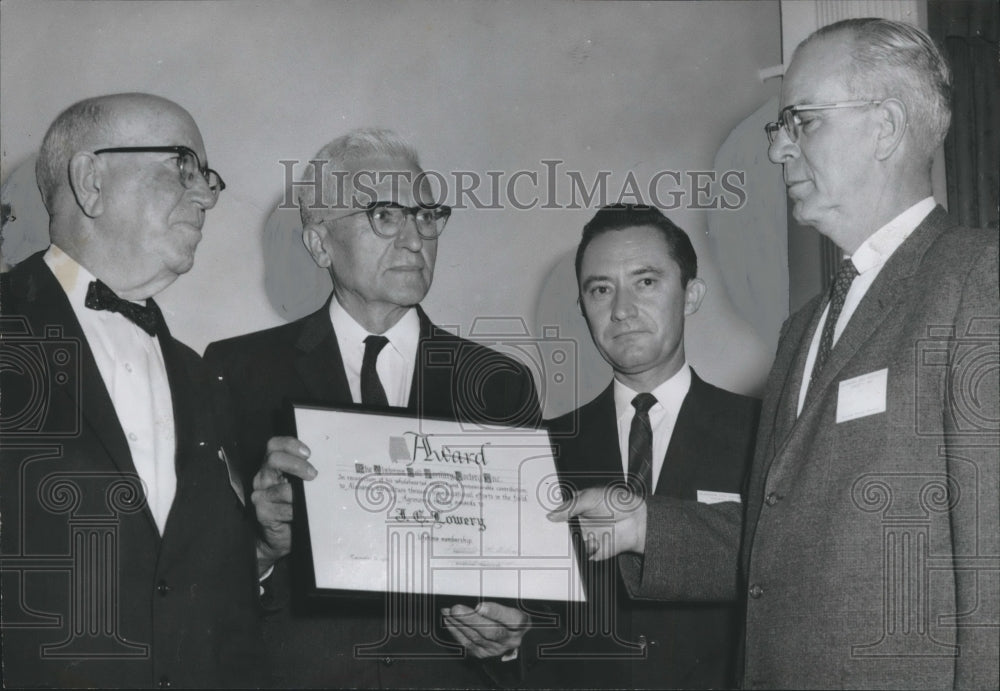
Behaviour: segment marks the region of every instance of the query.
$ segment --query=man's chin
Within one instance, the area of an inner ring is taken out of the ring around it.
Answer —
[[[185,253],[180,255],[170,264],[170,268],[173,273],[179,276],[188,272],[193,268],[195,258],[193,250],[189,253]]]
[[[793,200],[792,216],[797,223],[802,226],[815,227],[816,221],[814,214],[810,214],[804,201]]]
[[[425,289],[414,288],[409,290],[396,290],[392,292],[391,298],[391,302],[399,306],[410,307],[419,304],[424,298],[429,290]]]
[[[400,305],[415,305],[422,301],[428,292],[431,285],[420,276],[415,273],[410,274],[402,273],[397,275],[390,285],[387,286],[391,295],[393,302]]]

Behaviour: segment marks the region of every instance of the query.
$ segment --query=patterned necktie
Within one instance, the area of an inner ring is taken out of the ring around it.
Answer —
[[[389,342],[386,337],[371,335],[365,338],[365,349],[361,371],[361,391],[362,403],[368,405],[387,407],[388,403],[387,396],[376,371],[376,363],[380,352]]]
[[[645,497],[652,493],[652,430],[648,411],[657,403],[657,399],[651,393],[640,393],[633,399],[631,403],[635,410],[629,433],[629,444],[628,487],[641,496]]]
[[[104,310],[120,314],[141,328],[151,336],[155,337],[162,322],[162,318],[158,308],[152,299],[148,299],[145,306],[121,298],[98,279],[89,283],[84,305],[90,309],[99,311]]]
[[[810,387],[814,384],[828,359],[832,349],[834,332],[840,315],[844,305],[847,293],[853,281],[859,274],[850,258],[843,261],[835,277],[831,290],[829,309],[822,333],[810,380]]]

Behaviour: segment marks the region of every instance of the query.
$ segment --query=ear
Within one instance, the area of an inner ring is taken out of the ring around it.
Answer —
[[[689,316],[697,312],[707,291],[707,287],[703,280],[699,278],[693,278],[688,283],[686,287],[684,310],[685,316]]]
[[[317,265],[322,268],[329,268],[332,263],[332,258],[326,249],[325,242],[327,230],[322,224],[311,224],[304,227],[302,238],[303,243]]]
[[[888,159],[898,147],[905,133],[908,122],[908,116],[905,104],[897,99],[891,98],[883,101],[879,108],[880,115],[878,136],[876,142],[876,157],[880,162]]]
[[[103,211],[102,186],[102,166],[97,156],[88,152],[79,152],[70,159],[68,167],[70,185],[78,205],[85,215],[92,218],[99,216]]]

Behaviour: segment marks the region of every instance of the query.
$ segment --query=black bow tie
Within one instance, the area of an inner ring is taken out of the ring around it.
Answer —
[[[116,294],[101,281],[97,279],[89,284],[85,302],[87,308],[99,311],[103,310],[119,313],[147,332],[151,336],[156,336],[162,318],[158,308],[150,298],[145,306],[123,299]]]

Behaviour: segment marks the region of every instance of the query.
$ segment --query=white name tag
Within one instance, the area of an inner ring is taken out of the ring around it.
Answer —
[[[876,414],[886,412],[887,382],[888,368],[880,370],[839,382],[836,422],[840,423]]]
[[[697,501],[701,503],[711,504],[729,502],[741,503],[741,496],[737,493],[731,493],[715,491],[697,490]]]

